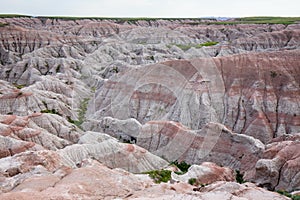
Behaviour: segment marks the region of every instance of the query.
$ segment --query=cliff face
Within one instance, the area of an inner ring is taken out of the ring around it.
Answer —
[[[289,51],[281,51],[258,53],[251,53],[224,57],[195,59],[182,61],[174,60],[126,71],[115,77],[104,82],[97,94],[94,104],[91,108],[96,112],[95,116],[100,119],[104,116],[113,116],[121,119],[134,118],[143,123],[148,121],[161,119],[177,121],[192,129],[201,129],[207,122],[215,122],[222,123],[235,132],[252,136],[268,144],[273,138],[285,134],[294,134],[298,132],[300,127],[299,90],[300,71],[298,58],[300,54],[300,50],[291,50]]]
[[[212,25],[198,24],[191,20],[152,20],[148,21],[104,20],[89,19],[71,20],[40,18],[1,18],[0,23],[9,24],[0,28],[0,194],[1,198],[30,198],[33,193],[22,193],[33,186],[32,191],[39,191],[35,198],[57,198],[48,194],[52,185],[57,194],[68,186],[68,199],[77,198],[81,190],[70,184],[78,174],[85,173],[97,177],[102,177],[102,172],[123,180],[113,194],[106,186],[100,194],[93,188],[85,187],[83,198],[98,198],[104,195],[123,198],[139,198],[153,191],[158,198],[163,190],[167,189],[166,198],[176,194],[183,198],[214,199],[219,195],[216,191],[223,187],[227,187],[227,198],[252,198],[263,193],[266,199],[284,199],[284,197],[270,193],[253,185],[244,186],[237,183],[220,182],[193,193],[191,186],[168,184],[160,187],[144,177],[105,168],[121,168],[130,172],[138,173],[167,167],[168,163],[177,160],[199,165],[208,161],[214,163],[193,167],[191,174],[199,174],[203,177],[219,177],[218,172],[225,171],[227,179],[212,179],[209,183],[233,178],[232,170],[238,170],[244,174],[244,178],[270,190],[300,190],[299,171],[298,138],[300,130],[300,24],[285,25],[247,24],[225,25]],[[86,186],[89,178],[83,178],[81,184]],[[47,183],[45,188],[38,187],[40,182]],[[115,179],[107,178],[108,182],[115,184]],[[173,174],[179,181],[184,179]],[[102,185],[95,178],[95,184]],[[128,142],[136,144],[123,144]]]

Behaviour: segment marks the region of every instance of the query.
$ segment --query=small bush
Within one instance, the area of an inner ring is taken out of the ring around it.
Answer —
[[[25,87],[25,85],[20,84],[22,85],[20,85],[15,83],[13,84],[17,89],[21,89]]]
[[[47,110],[42,110],[41,113],[45,113],[56,114],[61,116],[61,114],[54,109],[50,110],[46,109]]]
[[[300,200],[300,195],[292,195],[292,200]]]
[[[197,179],[195,178],[190,178],[188,181],[189,184],[191,185],[195,185],[197,181]]]
[[[288,192],[284,190],[277,190],[277,194],[278,193],[287,197],[291,198],[293,200],[300,200],[300,195],[293,195]]]
[[[236,181],[241,184],[246,182],[243,178],[243,174],[241,174],[239,170],[236,170]]]
[[[274,78],[277,76],[277,73],[274,71],[270,71],[270,75],[273,79]]]
[[[7,23],[0,23],[0,27],[4,27],[10,25]]]
[[[111,70],[111,72],[116,73],[120,72],[119,71],[118,67],[114,66]]]
[[[168,182],[171,178],[171,171],[169,170],[153,170],[155,171],[150,171],[145,173],[149,175],[149,177],[153,179],[155,183]]]
[[[182,173],[178,172],[181,174],[182,174],[186,173],[191,165],[186,163],[187,162],[183,161],[179,163],[178,162],[177,160],[174,161],[170,163],[174,165],[177,167],[181,170]]]
[[[290,198],[292,197],[292,195],[286,191],[282,190],[277,190],[277,194],[278,193],[282,195],[286,196]]]

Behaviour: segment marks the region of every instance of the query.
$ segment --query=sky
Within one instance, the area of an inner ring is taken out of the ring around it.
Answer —
[[[191,17],[195,18],[200,17],[234,17],[257,16],[300,16],[300,0],[0,0],[0,14],[23,14],[33,16],[66,16],[95,17],[178,17]]]

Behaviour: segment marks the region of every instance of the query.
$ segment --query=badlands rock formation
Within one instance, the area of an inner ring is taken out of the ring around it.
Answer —
[[[200,164],[203,162],[208,161],[216,163],[223,166],[227,166],[233,169],[240,170],[243,172],[250,172],[255,166],[255,164],[261,156],[265,147],[262,142],[247,135],[233,133],[223,125],[216,123],[210,123],[208,124],[200,130],[191,130],[178,123],[167,121],[151,121],[142,126],[137,121],[132,119],[126,120],[119,120],[111,118],[104,118],[101,124],[103,128],[99,131],[104,131],[116,137],[124,137],[129,139],[134,138],[137,145],[143,147],[153,153],[171,162],[175,160],[184,160],[188,163]]]
[[[227,168],[223,168],[213,163],[208,162],[204,162],[200,165],[192,165],[188,170],[188,172],[182,175],[177,175],[176,173],[172,172],[172,179],[176,181],[179,181],[187,183],[192,179],[194,178],[196,182],[194,183],[206,184],[210,184],[219,181],[233,181],[235,180],[233,171],[231,169]]]
[[[0,36],[0,199],[199,199],[288,199],[271,191],[280,190],[291,192],[300,190],[300,156],[299,152],[300,114],[300,24],[240,24],[228,25],[214,24],[208,25],[193,19],[153,20],[93,19],[62,19],[39,17],[22,17],[18,18],[0,18]],[[178,175],[172,172],[169,183],[156,184],[144,172],[162,169],[170,169],[169,163],[176,160],[184,161],[192,165],[186,174]],[[199,183],[208,184],[204,187],[188,185],[189,178],[196,178]],[[240,184],[235,181],[236,170],[240,172],[247,183]]]
[[[126,171],[118,169],[110,169],[103,165],[93,160],[85,160],[80,168],[74,169],[68,168],[63,166],[57,169],[55,158],[51,156],[48,160],[53,162],[43,166],[36,166],[34,171],[38,174],[30,174],[26,180],[21,182],[9,192],[0,194],[1,199],[5,200],[18,199],[22,199],[26,200],[33,199],[197,199],[201,200],[212,199],[252,199],[262,198],[268,200],[283,200],[288,198],[272,192],[266,191],[257,187],[253,184],[247,183],[242,185],[232,182],[217,182],[207,187],[198,189],[186,183],[164,184],[156,185],[147,175],[134,175]]]

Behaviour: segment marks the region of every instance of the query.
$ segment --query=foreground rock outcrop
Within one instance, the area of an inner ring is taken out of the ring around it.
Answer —
[[[229,182],[235,181],[234,172],[230,168],[220,167],[214,163],[206,162],[205,162],[200,165],[192,165],[185,174],[179,175],[173,172],[171,175],[172,175],[172,180],[179,181],[187,183],[192,182],[190,181],[194,179],[194,184],[199,185],[206,185],[219,181],[231,181]]]
[[[85,159],[80,168],[74,169],[59,165],[58,159],[55,155],[45,152],[38,155],[30,154],[24,161],[23,165],[17,166],[19,163],[9,162],[15,165],[15,169],[10,169],[9,172],[3,173],[3,169],[5,162],[1,162],[0,171],[2,180],[0,197],[5,200],[16,199],[76,199],[80,198],[85,199],[114,199],[118,198],[127,199],[184,199],[188,198],[195,199],[214,199],[218,198],[227,199],[258,199],[256,198],[285,200],[287,198],[278,194],[261,189],[250,183],[246,183],[242,185],[232,182],[217,182],[211,185],[198,189],[185,183],[165,184],[154,184],[152,180],[145,175],[134,175],[119,169],[110,169],[103,165],[95,161]],[[7,190],[9,186],[5,180],[10,178],[10,182],[19,182],[13,187],[11,191]],[[22,181],[16,178],[17,176],[22,177]],[[12,177],[6,179],[3,175]],[[44,162],[46,157],[48,162]]]
[[[298,138],[296,137],[289,139],[285,141],[277,141],[272,143],[268,145],[266,151],[264,152],[263,159],[260,159],[256,164],[256,177],[255,181],[260,185],[269,189],[282,190],[292,191],[300,189],[300,154],[299,150],[300,148],[299,133]]]
[[[97,122],[103,126],[101,130],[116,137],[127,138],[138,145],[161,157],[162,157],[171,162],[177,160],[183,160],[189,163],[200,164],[206,161],[217,163],[218,165],[225,166],[242,171],[243,173],[247,171],[250,173],[254,168],[256,161],[260,159],[265,147],[262,142],[247,135],[233,133],[223,125],[216,123],[210,123],[208,124],[200,130],[191,130],[178,123],[170,121],[151,121],[142,126],[137,121],[132,119],[128,120],[120,120],[112,118],[106,118],[101,122]]]

